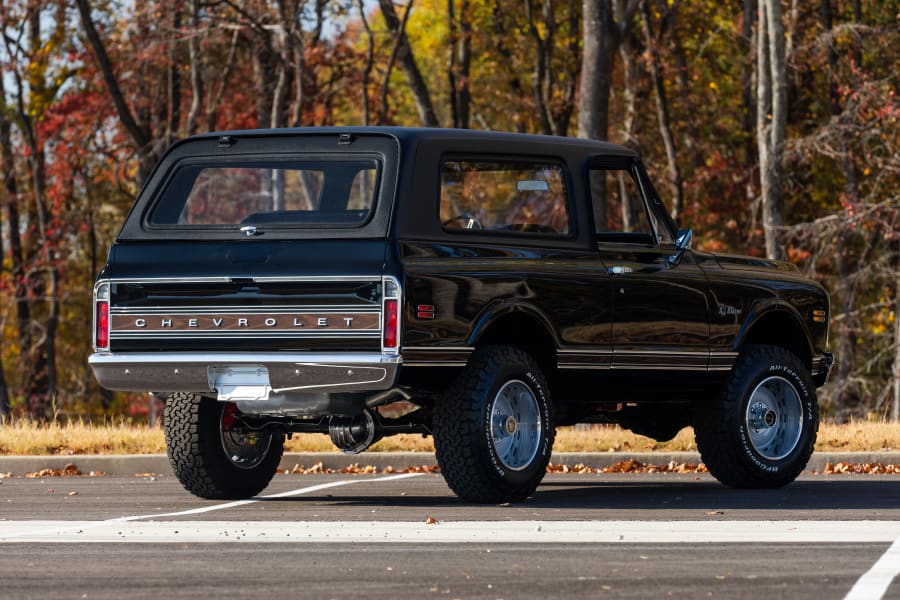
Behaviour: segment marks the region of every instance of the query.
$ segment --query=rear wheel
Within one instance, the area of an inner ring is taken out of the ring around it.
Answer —
[[[434,437],[437,459],[444,477],[451,489],[463,499],[474,502],[495,503],[522,500],[532,494],[544,476],[550,457],[555,432],[552,420],[550,399],[547,384],[536,361],[523,351],[513,347],[495,346],[477,350],[448,394],[436,404],[434,415]]]
[[[794,480],[805,467],[813,451],[818,427],[818,410],[815,388],[808,370],[795,355],[780,346],[749,346],[737,360],[723,396],[716,402],[705,405],[695,412],[695,434],[701,457],[711,473],[721,482],[732,487],[747,488],[781,487]]]
[[[167,454],[177,478],[187,490],[200,497],[214,499],[248,498],[257,495],[268,485],[276,471],[283,452],[284,436],[267,430],[252,431],[241,422],[239,412],[233,403],[218,402],[214,399],[190,393],[174,393],[167,399],[165,413],[165,434]]]

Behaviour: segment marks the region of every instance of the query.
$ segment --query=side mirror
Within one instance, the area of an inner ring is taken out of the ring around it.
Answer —
[[[671,266],[677,265],[682,258],[685,252],[691,249],[693,235],[691,228],[678,230],[678,232],[675,240],[676,253],[668,258],[668,264]]]

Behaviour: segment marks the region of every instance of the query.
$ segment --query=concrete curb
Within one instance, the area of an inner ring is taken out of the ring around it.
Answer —
[[[111,476],[132,476],[145,473],[173,475],[166,455],[161,454],[145,455],[86,455],[64,456],[0,456],[0,474],[18,476],[47,469],[62,469],[73,463],[80,473],[101,472]],[[345,455],[338,453],[286,453],[279,466],[288,471],[296,465],[310,467],[320,462],[324,468],[339,469],[355,464],[362,466],[372,466],[382,471],[388,465],[397,470],[412,466],[436,465],[435,454],[424,452],[372,452],[359,455]],[[602,468],[630,459],[648,464],[665,465],[671,462],[680,463],[700,463],[699,453],[693,452],[655,452],[635,453],[610,452],[606,453],[555,453],[550,461],[554,464],[573,466],[580,464],[595,468]],[[894,451],[878,452],[837,452],[815,453],[808,464],[807,471],[822,471],[827,463],[838,463],[863,464],[867,463],[900,464],[900,452]]]

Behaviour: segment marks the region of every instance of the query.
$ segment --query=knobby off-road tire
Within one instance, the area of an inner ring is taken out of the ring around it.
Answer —
[[[253,434],[243,431],[234,417],[235,405],[190,393],[174,393],[167,399],[165,409],[165,438],[168,457],[177,478],[186,489],[199,497],[211,499],[237,499],[253,497],[266,488],[275,473],[283,453],[284,435],[266,431]]]
[[[725,485],[738,488],[773,488],[783,486],[793,481],[805,467],[812,453],[816,439],[819,419],[816,391],[808,370],[794,354],[781,347],[755,344],[744,350],[736,362],[722,397],[700,405],[694,414],[696,442],[703,461],[712,475]]]
[[[434,411],[434,440],[438,464],[449,487],[464,500],[482,503],[498,503],[520,501],[532,494],[544,476],[551,454],[555,433],[552,417],[552,406],[546,381],[536,361],[524,351],[513,347],[493,346],[476,350],[453,386],[436,404]]]

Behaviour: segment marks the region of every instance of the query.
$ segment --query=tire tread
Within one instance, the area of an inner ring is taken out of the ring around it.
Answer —
[[[775,488],[784,486],[796,479],[806,466],[813,452],[818,428],[818,411],[815,395],[815,388],[806,369],[794,354],[782,347],[769,345],[753,345],[747,347],[738,358],[724,391],[715,401],[705,403],[700,409],[695,411],[695,439],[703,462],[714,477],[727,486],[738,488]],[[747,456],[734,432],[735,425],[741,418],[741,389],[758,373],[760,363],[778,361],[791,366],[797,373],[805,376],[807,386],[813,396],[812,403],[814,430],[805,438],[801,436],[802,451],[776,473],[767,472],[754,465]]]
[[[268,485],[275,473],[283,452],[283,435],[273,434],[268,457],[255,469],[241,470],[228,464],[227,459],[210,434],[211,424],[203,421],[217,416],[215,400],[191,393],[175,392],[166,401],[164,417],[164,432],[168,459],[176,476],[185,489],[198,497],[210,499],[237,499],[255,496]],[[221,456],[216,455],[217,450]]]
[[[527,353],[517,348],[508,346],[491,346],[477,350],[470,359],[469,363],[445,395],[436,403],[434,411],[434,439],[437,460],[447,484],[460,497],[468,501],[480,503],[496,503],[522,501],[533,493],[544,476],[551,453],[536,457],[540,467],[538,472],[521,484],[515,485],[502,479],[479,451],[476,442],[481,434],[484,405],[495,383],[494,374],[508,364],[518,364],[536,374],[546,394],[547,386],[537,362]],[[551,449],[555,433],[552,423],[545,423]]]

